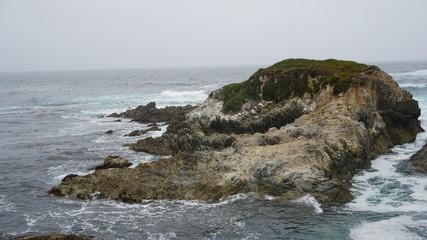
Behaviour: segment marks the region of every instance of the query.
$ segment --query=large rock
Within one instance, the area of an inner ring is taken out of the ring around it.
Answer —
[[[121,117],[130,118],[134,121],[142,123],[164,122],[169,124],[179,122],[185,120],[185,114],[189,112],[195,108],[195,106],[188,105],[186,106],[170,106],[163,108],[156,108],[156,104],[154,102],[150,102],[150,103],[144,106],[143,105],[136,107],[138,108],[128,110],[122,113],[114,113],[107,116],[108,117]]]
[[[104,161],[102,164],[98,165],[94,168],[96,170],[114,168],[126,168],[132,165],[133,164],[129,161],[118,156],[108,156]],[[66,181],[65,177],[62,181]]]
[[[139,136],[147,133],[151,131],[158,131],[162,130],[157,126],[157,123],[151,123],[153,124],[149,124],[152,126],[145,130],[135,130],[131,132],[129,134],[123,135],[126,137],[130,137]]]
[[[410,161],[413,166],[415,167],[415,171],[423,173],[427,173],[427,144],[425,145],[424,145],[422,149],[421,149],[411,157]]]
[[[308,194],[312,195],[322,204],[339,204],[349,201],[352,197],[349,190],[352,177],[358,169],[369,167],[371,159],[382,153],[388,152],[393,145],[413,141],[417,133],[422,131],[418,118],[420,114],[418,104],[409,93],[401,89],[391,77],[376,67],[352,62],[332,60],[321,61],[297,59],[289,59],[257,72],[244,83],[231,84],[211,93],[209,99],[185,115],[185,119],[172,125],[161,138],[147,138],[130,145],[133,150],[173,156],[150,163],[141,164],[134,169],[116,169],[109,171],[98,171],[93,174],[68,179],[52,189],[51,193],[59,196],[70,195],[86,200],[95,192],[100,192],[99,197],[108,197],[128,202],[140,202],[144,199],[192,199],[215,200],[239,193],[254,193],[260,196],[270,195],[285,199],[295,199]]]

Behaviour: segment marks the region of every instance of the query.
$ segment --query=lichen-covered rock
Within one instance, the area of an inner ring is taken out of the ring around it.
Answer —
[[[98,165],[94,168],[96,170],[114,168],[126,168],[132,165],[133,164],[129,161],[118,156],[108,156],[104,161],[102,164]],[[63,180],[64,182],[64,179]]]
[[[185,115],[184,121],[172,123],[167,131],[160,138],[147,138],[130,145],[133,150],[172,156],[154,162],[141,164],[134,169],[116,169],[109,171],[98,171],[92,174],[68,179],[52,189],[51,193],[59,196],[70,195],[87,200],[93,192],[99,192],[99,197],[108,197],[128,202],[140,202],[144,199],[191,199],[214,200],[239,193],[255,193],[260,196],[270,195],[283,199],[295,199],[307,194],[313,195],[321,204],[337,204],[349,201],[352,197],[350,192],[351,178],[358,169],[369,167],[371,158],[386,152],[394,145],[413,141],[417,133],[422,131],[418,118],[420,114],[418,104],[409,93],[401,89],[391,77],[376,67],[345,61],[329,60],[321,61],[297,59],[290,59],[258,71],[248,80],[240,84],[231,84],[211,93],[210,98]]]
[[[427,144],[425,144],[422,149],[421,149],[411,157],[410,162],[415,168],[415,171],[422,173],[427,173]]]

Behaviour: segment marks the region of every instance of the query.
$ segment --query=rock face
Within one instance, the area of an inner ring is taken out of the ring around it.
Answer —
[[[90,240],[95,238],[93,238],[83,237],[75,235],[69,234],[48,234],[50,235],[46,235],[28,236],[23,236],[15,238],[13,239],[17,240]]]
[[[157,125],[156,123],[150,125],[152,125],[152,126],[145,130],[135,130],[131,132],[130,133],[125,135],[125,137],[130,137],[139,136],[147,133],[151,131],[159,131],[161,130]]]
[[[415,167],[415,171],[423,173],[427,173],[427,143],[426,145],[411,157],[410,161],[413,166]]]
[[[129,161],[118,156],[109,156],[103,161],[105,162],[101,164],[96,166],[95,169],[96,170],[114,168],[126,168],[132,165],[133,164]],[[68,180],[64,178],[63,181],[64,181]]]
[[[159,109],[156,107],[156,103],[152,102],[144,106],[138,106],[137,108],[128,110],[122,113],[114,113],[107,116],[108,117],[121,117],[130,118],[134,121],[144,123],[165,122],[169,124],[176,122],[181,122],[185,120],[185,114],[194,109],[195,107],[190,105],[184,106],[172,106]]]
[[[100,192],[99,197],[107,197],[128,202],[140,202],[146,199],[188,199],[215,200],[239,193],[254,193],[261,197],[269,195],[285,199],[296,199],[308,194],[314,196],[321,204],[332,205],[347,202],[352,198],[349,189],[352,177],[358,169],[369,167],[371,158],[386,152],[394,145],[413,141],[417,133],[422,131],[418,118],[421,112],[417,103],[408,92],[401,90],[391,77],[376,67],[347,61],[329,60],[322,61],[299,59],[288,59],[265,69],[260,69],[245,82],[227,85],[211,94],[206,101],[187,113],[182,121],[172,123],[162,137],[144,139],[130,145],[133,150],[172,156],[153,162],[138,165],[135,169],[115,169],[67,179],[52,189],[51,193],[59,196],[70,195],[86,200],[95,192]]]

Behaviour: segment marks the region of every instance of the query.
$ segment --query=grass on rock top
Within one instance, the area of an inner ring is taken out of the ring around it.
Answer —
[[[332,59],[322,60],[300,59],[288,59],[277,63],[265,69],[265,71],[278,70],[284,71],[299,70],[320,70],[330,72],[331,74],[354,73],[361,72],[365,70],[370,66],[358,63],[351,61],[347,61]]]
[[[322,60],[298,59],[288,59],[277,63],[267,68],[259,70],[246,81],[239,83],[230,84],[223,87],[218,93],[224,101],[222,111],[225,113],[236,112],[240,110],[243,104],[251,100],[262,100],[279,102],[286,99],[297,96],[301,97],[306,93],[312,94],[317,92],[323,87],[327,85],[332,85],[334,89],[334,94],[346,91],[349,87],[351,82],[351,78],[361,72],[367,70],[370,66],[350,61],[344,61],[332,59]],[[310,77],[320,77],[320,80],[310,86],[308,79]],[[260,76],[266,76],[267,80],[261,81]]]

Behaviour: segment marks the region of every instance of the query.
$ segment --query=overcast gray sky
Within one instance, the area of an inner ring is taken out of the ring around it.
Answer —
[[[0,0],[0,71],[90,69],[200,66],[249,65],[271,64],[286,58],[310,58],[319,59],[332,58],[362,61],[407,60],[427,60],[427,0],[297,0],[293,1],[279,0],[216,0],[212,1],[194,0],[147,1],[143,0]]]

